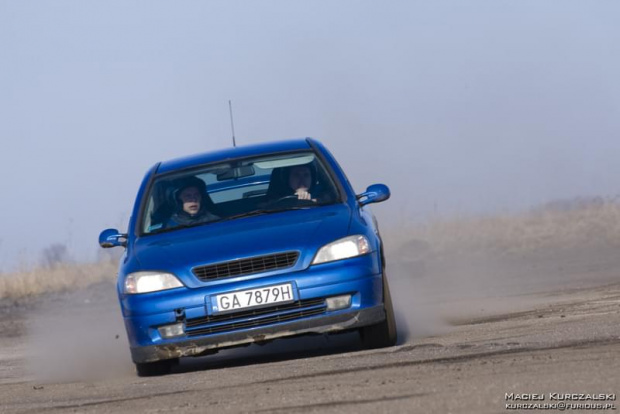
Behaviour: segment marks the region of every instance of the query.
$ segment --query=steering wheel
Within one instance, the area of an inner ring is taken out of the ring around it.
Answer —
[[[286,200],[293,200],[293,199],[297,200],[298,198],[298,196],[296,195],[289,195],[281,197],[280,198],[272,202],[274,203],[272,204],[276,204]]]
[[[281,205],[282,207],[286,207],[291,206],[289,207],[297,206],[312,205],[316,204],[314,201],[310,200],[298,199],[298,195],[287,195],[275,200],[269,203],[272,205]]]

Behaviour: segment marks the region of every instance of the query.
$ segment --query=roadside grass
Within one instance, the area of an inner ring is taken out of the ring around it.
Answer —
[[[17,300],[37,296],[41,294],[76,290],[106,280],[115,280],[118,265],[110,261],[103,261],[98,263],[86,264],[60,264],[50,267],[41,267],[4,274],[0,274],[0,299]]]
[[[481,216],[440,217],[418,224],[404,223],[396,230],[387,231],[384,237],[388,243],[405,254],[410,260],[420,256],[440,258],[450,258],[462,255],[474,256],[478,254],[483,255],[515,256],[543,255],[547,252],[564,250],[569,251],[595,249],[600,246],[620,248],[620,203],[613,200],[599,201],[595,203],[578,203],[560,208],[552,204],[527,212]],[[16,300],[46,293],[76,290],[106,280],[115,281],[118,263],[109,259],[94,264],[61,264],[0,275],[0,299]]]

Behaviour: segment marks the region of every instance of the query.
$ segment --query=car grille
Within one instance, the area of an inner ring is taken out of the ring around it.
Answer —
[[[290,321],[311,316],[320,315],[326,311],[325,300],[321,298],[315,299],[303,300],[292,303],[267,308],[263,308],[221,315],[206,316],[200,318],[188,319],[186,322],[186,334],[190,337],[231,331]]]
[[[203,281],[213,280],[223,278],[246,275],[291,267],[295,264],[299,256],[299,252],[295,251],[255,257],[251,258],[234,260],[232,261],[203,266],[199,266],[192,269],[193,274]]]

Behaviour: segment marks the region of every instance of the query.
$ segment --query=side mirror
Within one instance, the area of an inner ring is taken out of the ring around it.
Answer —
[[[366,204],[381,202],[389,199],[390,195],[390,190],[386,185],[382,184],[375,184],[368,187],[366,191],[356,196],[356,198],[361,206],[368,205]]]
[[[107,229],[102,231],[99,237],[99,243],[102,248],[109,248],[118,246],[127,247],[127,234],[122,234],[116,229]]]

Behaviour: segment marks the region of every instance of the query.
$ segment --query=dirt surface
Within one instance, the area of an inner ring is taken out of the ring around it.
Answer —
[[[209,357],[184,360],[170,376],[139,379],[133,371],[112,283],[102,283],[84,291],[18,304],[2,303],[0,327],[0,409],[1,413],[74,412],[86,413],[139,412],[258,412],[275,413],[308,412],[350,413],[401,412],[475,413],[532,412],[507,409],[505,404],[528,403],[612,404],[620,410],[619,401],[553,401],[550,394],[620,394],[620,264],[617,259],[588,256],[589,265],[569,254],[562,262],[544,257],[513,263],[476,259],[441,261],[392,260],[390,270],[401,331],[398,347],[371,351],[360,350],[357,334],[295,338],[264,345],[225,351]],[[520,395],[543,394],[545,401],[506,400],[507,393]],[[574,412],[613,411],[609,410],[565,410]]]

